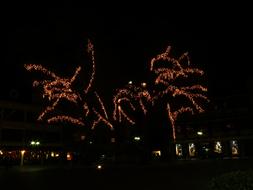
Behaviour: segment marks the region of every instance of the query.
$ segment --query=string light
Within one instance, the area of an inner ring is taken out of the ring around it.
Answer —
[[[106,118],[107,119],[108,119],[108,115],[105,108],[103,103],[97,92],[95,92],[95,94],[99,102],[104,114]]]
[[[102,122],[101,121],[105,124],[112,130],[114,130],[114,128],[112,124],[107,120],[99,113],[93,108],[93,110],[97,117],[97,121],[96,119],[92,126],[92,130],[93,129],[98,125],[98,123]]]
[[[77,104],[78,100],[81,100],[80,95],[73,90],[72,88],[72,84],[75,80],[81,69],[81,67],[77,67],[74,74],[71,78],[62,78],[58,76],[53,72],[52,72],[40,65],[29,64],[24,67],[29,71],[40,71],[54,79],[52,80],[34,81],[33,84],[34,87],[41,85],[43,86],[43,97],[47,97],[47,98],[51,104],[51,106],[47,106],[43,112],[39,115],[38,120],[42,120],[46,115],[48,113],[53,111],[61,100],[65,99],[76,104]],[[73,122],[75,124],[79,123],[78,124],[82,125],[82,123],[78,122],[74,119],[68,116],[56,116],[58,117],[53,117],[48,119],[48,122],[62,120]]]
[[[47,106],[43,112],[39,115],[38,120],[43,120],[46,115],[51,112],[54,111],[59,102],[64,99],[73,103],[77,105],[78,103],[82,102],[83,104],[82,108],[85,118],[90,114],[95,114],[98,119],[93,122],[92,129],[96,127],[99,122],[103,122],[113,130],[113,126],[108,120],[108,116],[103,103],[97,92],[94,93],[98,100],[101,108],[103,112],[103,116],[93,108],[90,112],[90,107],[85,99],[91,88],[94,80],[95,72],[95,66],[94,47],[91,41],[88,39],[88,43],[87,52],[91,55],[92,68],[92,72],[87,86],[84,91],[84,95],[81,97],[79,93],[75,92],[72,88],[72,84],[80,73],[81,67],[77,67],[75,72],[73,76],[69,78],[63,78],[58,76],[53,72],[47,69],[40,65],[28,64],[24,65],[28,71],[39,71],[51,78],[50,80],[34,81],[32,86],[36,87],[41,85],[43,89],[43,93],[42,95],[44,99],[46,97],[51,105]],[[78,125],[84,126],[83,118],[74,118],[70,116],[64,115],[59,115],[48,118],[47,121],[49,123],[66,121]]]
[[[89,90],[91,87],[94,80],[95,74],[95,59],[94,46],[91,41],[91,40],[88,39],[88,46],[87,50],[89,54],[90,52],[92,63],[92,72],[91,77],[90,79],[87,87],[84,91],[85,95],[86,94],[90,91]]]
[[[128,122],[133,125],[135,123],[122,108],[124,102],[125,107],[130,106],[130,107],[134,112],[138,106],[140,107],[144,114],[146,114],[147,110],[145,105],[143,101],[147,102],[148,103],[152,101],[152,98],[149,92],[145,89],[146,85],[146,82],[144,86],[143,83],[141,84],[142,88],[135,85],[134,86],[132,82],[131,83],[127,85],[123,88],[122,89],[118,89],[116,94],[113,99],[114,107],[113,118],[118,121],[121,122],[122,120],[122,116],[125,117]]]
[[[104,116],[102,116],[99,112],[98,113],[94,107],[93,110],[93,111],[97,117],[97,120],[94,121],[92,127],[90,128],[94,129],[100,122],[102,122],[108,126],[111,130],[114,130],[114,127],[113,126],[109,121],[108,115],[104,106],[104,104],[97,92],[95,91],[94,93],[97,98],[101,108],[103,112]]]
[[[202,93],[207,92],[207,88],[206,88],[201,85],[197,84],[186,86],[181,86],[177,84],[178,79],[186,79],[193,76],[203,76],[204,72],[197,68],[190,68],[190,60],[187,52],[183,54],[177,59],[170,56],[171,46],[169,46],[164,53],[158,55],[151,60],[150,67],[150,71],[154,72],[156,75],[155,81],[155,85],[162,85],[164,88],[164,90],[153,91],[154,95],[152,99],[153,104],[157,99],[159,99],[164,96],[169,96],[174,97],[181,96],[187,100],[192,106],[190,107],[182,107],[178,109],[173,111],[171,107],[171,103],[167,101],[167,107],[168,117],[171,123],[173,140],[176,141],[176,136],[175,123],[177,120],[179,115],[186,112],[190,112],[192,115],[196,112],[202,113],[204,110],[197,101],[201,99],[204,100],[209,101],[206,95]],[[159,64],[161,65],[155,66],[161,61],[166,61],[166,66]],[[185,65],[183,61],[186,60],[186,64]]]
[[[190,59],[187,52],[182,54],[178,59],[171,56],[171,46],[168,46],[165,52],[157,55],[156,57],[151,59],[150,66],[150,71],[156,75],[154,81],[155,87],[159,85],[159,88],[156,88],[150,93],[145,82],[141,83],[140,87],[135,85],[131,81],[124,87],[117,90],[116,94],[113,98],[114,109],[113,112],[113,121],[123,122],[123,118],[131,124],[134,125],[136,122],[128,115],[130,111],[124,111],[129,107],[132,111],[141,110],[145,116],[149,110],[147,108],[151,107],[160,99],[164,96],[169,96],[173,98],[182,97],[191,104],[187,107],[182,106],[178,110],[171,106],[176,103],[167,102],[167,112],[172,128],[172,135],[175,142],[176,136],[175,124],[179,115],[188,112],[192,114],[199,113],[204,111],[199,102],[200,100],[209,101],[205,93],[208,89],[199,84],[195,84],[186,86],[179,85],[178,80],[187,80],[191,77],[200,77],[204,75],[204,72],[200,69],[191,67]],[[87,51],[91,57],[92,69],[89,81],[87,86],[84,90],[82,95],[73,89],[73,84],[81,70],[81,66],[77,67],[73,76],[69,78],[58,77],[56,74],[40,65],[26,64],[25,67],[28,71],[39,71],[51,78],[50,80],[34,81],[33,84],[34,87],[43,86],[43,97],[48,99],[50,105],[46,107],[44,111],[39,115],[38,119],[41,120],[54,110],[61,100],[66,100],[77,105],[81,103],[85,118],[75,118],[65,115],[59,115],[46,119],[49,123],[62,121],[66,121],[78,125],[84,126],[84,119],[91,114],[97,118],[93,122],[91,128],[94,129],[101,122],[108,126],[112,131],[114,128],[109,118],[102,100],[96,91],[90,92],[95,76],[95,59],[94,46],[89,39],[88,42]],[[95,96],[99,103],[99,108],[97,109],[90,105],[86,99],[90,95]],[[98,110],[102,111],[101,114]],[[160,64],[162,60],[163,64]]]
[[[63,115],[59,115],[59,116],[52,117],[46,121],[49,123],[58,122],[62,122],[66,121],[76,125],[84,126],[84,123],[82,122],[82,118],[77,119],[72,117]]]

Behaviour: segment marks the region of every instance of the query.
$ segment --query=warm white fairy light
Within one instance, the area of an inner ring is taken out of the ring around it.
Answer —
[[[145,115],[147,114],[147,110],[144,104],[143,103],[143,102],[140,98],[139,103],[142,110]]]
[[[130,124],[134,125],[135,123],[124,111],[121,107],[122,106],[118,106],[119,118],[119,122],[123,121],[122,120],[122,116],[124,116],[124,117]]]
[[[155,83],[157,85],[161,85],[165,88],[163,90],[159,90],[158,92],[154,91],[154,95],[152,99],[153,103],[160,98],[164,96],[168,96],[175,97],[180,96],[184,98],[189,102],[191,106],[187,107],[182,107],[178,109],[174,110],[171,107],[171,102],[167,102],[167,107],[168,117],[170,121],[172,128],[172,135],[175,142],[176,136],[175,123],[177,120],[179,115],[186,112],[189,112],[193,114],[197,112],[203,112],[204,110],[197,101],[201,100],[209,101],[206,95],[202,93],[207,92],[207,88],[203,87],[202,85],[196,84],[187,86],[183,86],[177,85],[178,78],[182,80],[194,76],[203,76],[204,72],[198,68],[194,68],[190,67],[190,60],[187,52],[183,54],[177,59],[171,56],[170,57],[171,49],[170,45],[165,52],[156,56],[156,57],[151,60],[150,70],[156,74]],[[166,65],[164,64],[162,65],[158,63],[162,61],[166,63]]]
[[[171,111],[170,105],[171,104],[167,103],[167,107],[168,117],[171,123],[172,131],[173,140],[175,141],[176,137],[175,126],[175,120]]]
[[[131,82],[130,84],[126,85],[126,87],[118,90],[116,95],[114,97],[113,101],[114,105],[114,109],[113,116],[114,120],[118,120],[120,123],[122,120],[122,116],[126,118],[127,121],[131,124],[135,124],[135,123],[128,115],[123,109],[122,106],[124,107],[127,106],[128,105],[134,112],[138,106],[139,107],[140,107],[144,114],[148,113],[145,105],[144,102],[146,102],[148,103],[152,101],[151,95],[149,94],[148,90],[145,89],[146,85],[146,83],[142,83],[141,86],[144,88],[138,87]]]
[[[94,46],[90,40],[88,40],[88,46],[87,50],[90,55],[91,55],[92,67],[92,73],[87,87],[84,91],[84,92],[86,95],[89,91],[93,83],[95,75],[95,59]]]
[[[41,65],[27,64],[25,64],[25,68],[29,71],[36,70],[34,71],[39,71],[43,73],[52,77],[52,78],[59,79],[59,77],[57,76],[52,72],[48,70]]]
[[[84,112],[85,116],[89,116],[87,115],[91,112],[90,111],[89,107],[86,102],[84,102],[83,105],[83,114]]]
[[[107,119],[108,119],[108,115],[104,106],[103,102],[97,92],[95,92],[95,94],[100,104],[101,108],[103,111],[104,115],[106,118]]]
[[[97,119],[94,121],[93,122],[92,127],[90,128],[94,129],[100,122],[102,122],[106,125],[112,130],[114,129],[114,128],[110,121],[103,102],[97,92],[95,91],[94,93],[97,98],[98,101],[101,109],[103,111],[103,115],[101,115],[94,107],[92,110],[95,115],[96,115]]]
[[[178,59],[171,56],[171,47],[169,46],[164,53],[158,55],[151,60],[150,71],[155,74],[154,84],[159,86],[159,90],[154,89],[151,94],[147,88],[147,83],[143,82],[138,88],[131,80],[126,87],[119,89],[113,99],[114,108],[113,117],[114,121],[122,122],[123,118],[131,124],[135,124],[135,121],[128,115],[129,113],[125,109],[129,108],[134,112],[137,108],[143,111],[144,116],[148,111],[147,106],[153,106],[157,100],[162,98],[163,96],[178,97],[182,97],[188,101],[190,105],[176,109],[172,106],[171,102],[167,102],[167,107],[168,117],[171,123],[173,139],[176,140],[176,135],[175,124],[180,114],[187,112],[194,114],[205,110],[200,105],[199,100],[208,101],[208,98],[202,93],[207,92],[207,89],[201,85],[197,84],[186,86],[181,86],[176,82],[179,80],[186,80],[190,77],[194,76],[195,77],[203,76],[204,72],[200,69],[191,67],[188,53],[182,54]],[[71,78],[62,78],[40,65],[35,65],[29,64],[24,67],[29,71],[39,71],[51,78],[50,80],[36,81],[32,82],[34,87],[42,85],[43,89],[43,97],[46,97],[50,103],[37,119],[42,120],[46,115],[54,110],[60,101],[64,99],[73,103],[76,104],[82,103],[83,112],[85,117],[92,113],[95,118],[91,128],[94,129],[101,122],[108,126],[112,130],[114,129],[112,124],[109,120],[109,118],[102,100],[99,96],[97,92],[91,92],[91,87],[92,87],[95,75],[95,64],[94,47],[90,40],[88,42],[88,52],[91,57],[92,67],[91,75],[87,86],[81,95],[72,89],[72,84],[76,79],[81,70],[80,65],[76,70],[74,74]],[[84,118],[76,118],[69,116],[62,115],[53,117],[47,119],[48,123],[62,121],[67,121],[77,125],[84,126]],[[95,95],[99,103],[100,108],[98,109],[90,105],[86,99],[88,95]],[[163,64],[159,64],[162,60]]]
[[[76,119],[78,118],[74,118],[70,116],[62,115],[57,115],[59,116],[52,117],[46,121],[49,123],[53,123],[54,121],[54,123],[58,122],[62,122],[66,121],[76,125],[84,126],[84,124],[82,120],[82,118]]]
[[[33,84],[34,87],[41,85],[43,88],[43,92],[42,96],[47,98],[51,105],[46,107],[44,111],[39,115],[38,120],[43,120],[46,115],[54,110],[58,104],[61,100],[65,99],[76,104],[82,103],[83,105],[82,107],[85,118],[90,114],[94,114],[98,119],[93,123],[92,128],[95,128],[99,122],[103,122],[112,129],[114,129],[112,125],[109,121],[108,115],[105,108],[103,103],[97,92],[94,93],[98,100],[101,109],[103,114],[101,114],[93,108],[91,110],[86,98],[89,92],[94,80],[95,72],[95,66],[94,47],[90,40],[88,40],[88,46],[87,50],[91,57],[92,67],[92,72],[87,86],[84,91],[84,94],[80,95],[72,89],[72,84],[76,79],[81,70],[81,66],[77,67],[77,68],[74,74],[71,78],[63,78],[58,76],[52,72],[40,65],[36,65],[32,64],[25,65],[25,68],[29,71],[39,71],[53,79],[48,80],[38,81],[34,81]],[[84,121],[83,123],[84,118],[75,118],[70,116],[64,115],[56,115],[58,116],[51,117],[46,120],[50,123],[62,121],[66,121],[74,124],[84,126]]]
[[[71,78],[62,78],[40,65],[36,65],[30,64],[29,65],[25,65],[25,67],[28,71],[37,70],[35,71],[40,71],[45,74],[50,76],[53,80],[34,81],[32,86],[37,86],[42,85],[43,87],[43,97],[47,97],[48,101],[52,104],[51,105],[46,107],[44,111],[39,115],[38,120],[42,120],[46,115],[48,113],[53,111],[61,100],[65,99],[71,102],[76,103],[81,99],[79,94],[75,92],[72,88],[72,84],[75,80],[81,69],[81,67],[77,68],[74,74]],[[75,120],[70,117],[69,119],[65,119],[69,116],[58,116],[55,118],[50,118],[47,120],[52,121],[60,120],[60,117],[64,117],[61,119],[64,120],[74,121],[76,124]]]
[[[114,128],[112,124],[99,113],[93,108],[93,111],[97,117],[97,120],[95,120],[92,126],[92,130],[93,129],[101,122],[102,122],[108,126],[111,130],[114,130]]]

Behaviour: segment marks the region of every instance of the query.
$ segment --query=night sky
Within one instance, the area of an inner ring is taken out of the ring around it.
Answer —
[[[92,39],[95,45],[96,67],[96,73],[95,86],[105,99],[112,99],[113,89],[124,85],[130,80],[138,82],[146,81],[150,59],[164,51],[168,45],[172,45],[174,55],[180,55],[188,50],[193,65],[203,68],[206,74],[210,96],[217,97],[231,94],[246,93],[250,82],[251,73],[249,66],[251,62],[249,45],[251,45],[249,17],[246,12],[239,16],[231,10],[227,15],[222,8],[219,10],[183,11],[179,14],[175,11],[165,11],[160,14],[149,12],[135,14],[129,10],[122,13],[117,13],[109,11],[92,11],[86,5],[81,6],[72,4],[64,3],[50,6],[46,5],[6,5],[3,26],[4,33],[2,46],[4,50],[4,57],[1,62],[1,100],[16,100],[22,102],[30,102],[33,91],[31,87],[34,76],[24,70],[23,64],[28,63],[41,64],[60,74],[68,76],[72,75],[77,65],[85,65],[90,64],[85,56],[86,44],[88,38]]]

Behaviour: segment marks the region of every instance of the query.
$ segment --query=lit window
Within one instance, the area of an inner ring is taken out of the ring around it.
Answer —
[[[67,155],[67,160],[70,161],[72,160],[72,156],[71,153],[68,152]]]
[[[142,87],[146,87],[147,84],[144,82],[142,83],[141,84]]]
[[[231,147],[232,155],[238,155],[239,153],[239,149],[238,142],[236,140],[232,140],[231,142],[230,140]]]
[[[176,144],[176,155],[178,156],[182,156],[183,155],[182,148],[181,144]]]
[[[159,150],[154,150],[156,151],[152,151],[152,155],[154,155],[156,157],[160,157],[161,155],[161,151]]]
[[[189,155],[192,157],[196,156],[196,148],[194,144],[195,143],[189,143]]]
[[[222,153],[222,147],[221,142],[217,141],[216,143],[215,141],[214,152],[221,154],[219,153]]]

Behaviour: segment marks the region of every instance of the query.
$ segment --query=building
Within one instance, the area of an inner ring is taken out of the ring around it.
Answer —
[[[11,102],[5,101],[1,101],[0,104],[0,161],[2,162],[7,159],[12,161],[13,164],[19,164],[23,153],[24,158],[23,162],[31,163],[36,162],[36,163],[40,162],[42,163],[46,161],[61,158],[64,151],[63,130],[61,126],[57,126],[49,125],[44,123],[40,123],[36,121],[40,110],[40,108],[32,105],[28,105],[20,103]]]
[[[253,143],[253,130],[250,125],[251,115],[250,110],[250,106],[248,103],[248,96],[237,95],[235,96],[229,96],[213,100],[211,107],[207,112],[194,117],[190,120],[178,123],[177,128],[177,138],[174,144],[175,148],[175,154],[178,159],[214,158],[244,158],[253,157],[253,153],[252,149]]]

